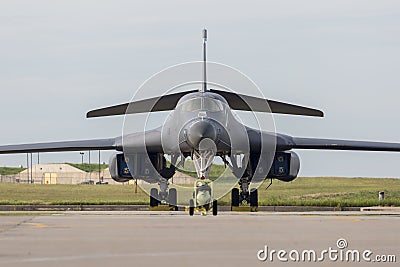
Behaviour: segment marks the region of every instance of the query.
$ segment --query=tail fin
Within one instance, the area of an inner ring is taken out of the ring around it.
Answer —
[[[232,109],[249,111],[277,113],[284,114],[323,117],[323,111],[281,102],[244,95],[223,91],[211,89],[210,91],[218,94],[224,97],[227,101]],[[195,90],[194,90],[141,100],[131,103],[127,103],[98,109],[87,112],[87,118],[119,115],[139,113],[171,110],[175,108],[177,103],[181,97],[189,93],[196,92]],[[206,49],[207,33],[207,29],[203,29],[203,79],[202,88],[198,91],[203,93],[208,91],[207,86]],[[268,106],[264,104],[267,102]]]
[[[200,91],[201,92],[203,93],[207,91],[207,78],[206,73],[207,75],[206,68],[206,49],[207,33],[207,29],[204,28],[203,31],[203,83],[202,87]]]

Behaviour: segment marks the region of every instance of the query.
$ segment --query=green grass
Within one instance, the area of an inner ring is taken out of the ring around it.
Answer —
[[[69,163],[65,163],[70,165],[86,172],[92,172],[99,171],[99,164],[91,164],[85,163],[81,164]],[[109,166],[106,164],[100,164],[100,169],[102,170],[107,168]]]
[[[286,206],[292,205],[297,206],[308,206],[353,207],[384,205],[389,205],[400,206],[400,179],[366,178],[352,178],[322,177],[317,178],[300,178],[288,183],[274,180],[272,186],[266,191],[267,181],[259,188],[259,205],[271,205],[275,206],[279,205]],[[378,191],[385,191],[385,201],[378,201]],[[229,203],[230,196],[226,196],[220,201],[224,203]]]
[[[14,175],[19,173],[25,170],[27,168],[11,167],[0,167],[0,175]]]
[[[225,165],[213,164],[210,170],[209,177],[212,180],[214,180],[221,176],[221,175],[225,170]],[[184,169],[180,168],[178,168],[178,171],[188,175],[197,179],[197,174],[194,170],[195,170],[193,163],[191,161],[187,160],[185,163],[185,167]],[[192,170],[194,171],[186,171],[188,170]]]
[[[269,181],[266,181],[259,189],[259,204],[272,206],[281,205],[285,206],[289,205],[304,206],[323,206],[338,207],[388,205],[400,206],[400,179],[345,178],[326,177],[322,178],[299,178],[292,182],[288,183],[278,181],[274,181],[271,187],[265,191]],[[102,205],[111,204],[148,204],[149,198],[145,193],[140,190],[134,194],[134,185],[38,185],[20,184],[0,183],[0,204],[73,204],[77,205],[90,204],[98,204]],[[229,193],[218,202],[224,205],[230,205],[230,195]],[[385,191],[385,201],[379,201],[378,197],[378,191]]]
[[[137,194],[134,193],[134,186],[128,185],[48,185],[26,184],[20,184],[0,183],[0,204],[6,205],[10,204],[14,205],[27,204],[58,204],[73,205],[96,204],[144,204],[148,203],[148,196],[143,192],[139,190]]]

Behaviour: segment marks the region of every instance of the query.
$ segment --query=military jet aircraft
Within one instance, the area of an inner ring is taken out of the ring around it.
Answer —
[[[232,208],[248,202],[252,207],[258,207],[258,198],[257,187],[250,186],[268,179],[276,179],[287,182],[294,180],[298,174],[300,166],[300,160],[294,149],[350,150],[373,151],[400,151],[400,143],[392,143],[339,140],[294,137],[274,132],[267,132],[244,125],[233,115],[233,110],[268,113],[323,117],[323,112],[315,109],[212,88],[208,88],[206,77],[206,49],[207,31],[203,30],[203,80],[201,88],[195,89],[98,109],[87,113],[88,118],[162,111],[172,111],[163,125],[155,129],[134,133],[130,133],[120,137],[105,139],[24,144],[0,146],[0,154],[92,150],[114,150],[118,151],[110,160],[110,171],[113,179],[118,182],[125,182],[132,179],[140,179],[160,186],[150,188],[150,206],[156,206],[163,202],[175,207],[178,205],[176,188],[169,188],[169,181],[176,171],[177,167],[182,166],[188,157],[193,161],[199,180],[207,180],[214,156],[222,159],[223,163],[231,169],[235,182],[240,186],[231,188]],[[193,215],[193,208],[200,205],[213,210],[213,215],[217,214],[217,203],[208,183],[200,183],[203,187],[192,189],[193,193],[190,200],[190,215]],[[202,201],[198,197],[198,192],[202,192]]]

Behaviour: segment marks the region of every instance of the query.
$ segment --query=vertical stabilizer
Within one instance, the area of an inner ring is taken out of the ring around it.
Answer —
[[[207,90],[207,86],[206,69],[206,49],[207,33],[207,29],[204,28],[203,31],[203,84],[200,92],[206,92]]]

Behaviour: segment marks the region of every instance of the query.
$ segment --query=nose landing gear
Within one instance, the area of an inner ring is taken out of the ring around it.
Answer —
[[[195,189],[193,193],[193,198],[189,202],[189,215],[193,217],[195,210],[199,211],[204,216],[211,210],[214,217],[218,214],[218,203],[216,199],[212,199],[212,189],[210,185],[211,181],[203,177],[197,181],[195,185]]]
[[[218,212],[217,200],[213,198],[212,181],[207,178],[214,158],[216,154],[216,147],[214,141],[210,139],[203,139],[200,143],[198,151],[194,149],[192,157],[198,177],[201,177],[195,181],[193,196],[189,203],[189,215],[193,217],[195,209],[196,210],[200,211],[202,215],[206,215],[211,209],[213,215],[216,216]]]
[[[195,210],[199,211],[203,216],[207,215],[207,214],[211,209],[213,217],[218,215],[218,202],[215,198],[212,202],[205,205],[200,206],[196,206],[195,201],[194,199],[191,199],[189,205],[189,215],[192,216],[194,215]]]

